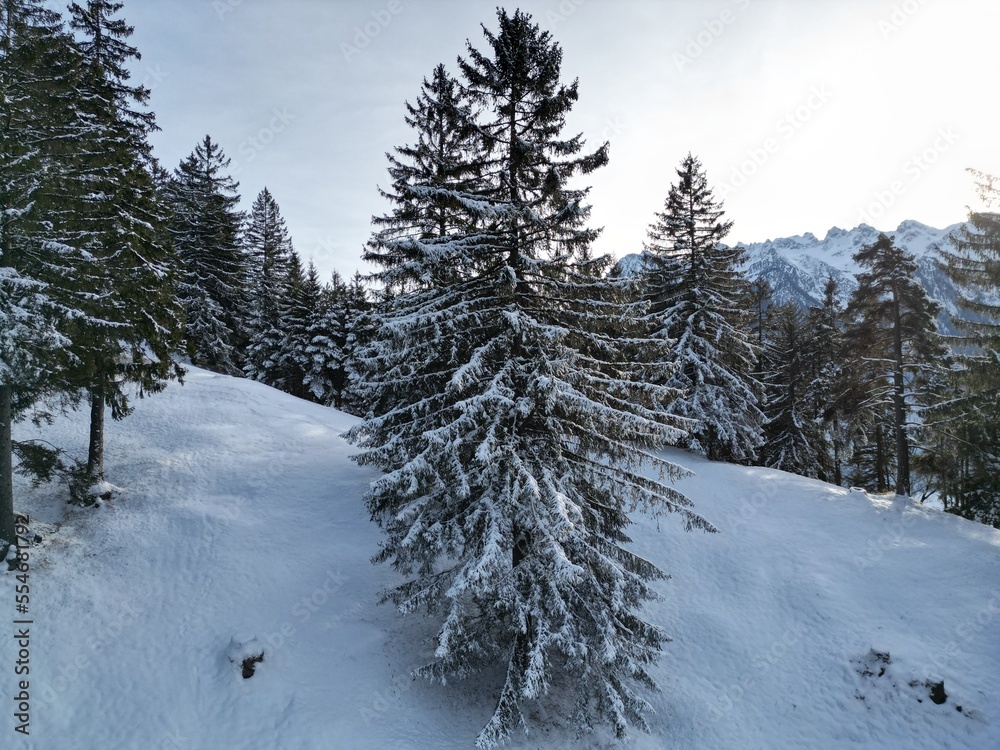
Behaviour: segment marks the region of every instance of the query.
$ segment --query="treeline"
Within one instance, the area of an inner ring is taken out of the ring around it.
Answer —
[[[744,277],[742,252],[721,244],[729,229],[698,160],[689,155],[682,164],[663,211],[651,225],[637,292],[649,305],[649,314],[657,317],[659,336],[672,342],[667,359],[677,368],[668,383],[679,392],[669,411],[691,421],[684,444],[712,458],[772,467],[842,485],[927,498],[935,495],[948,511],[1000,527],[1000,441],[996,426],[1000,413],[1000,215],[979,211],[939,255],[940,266],[959,288],[963,316],[954,321],[960,336],[946,337],[936,330],[940,307],[916,280],[916,259],[884,233],[852,256],[861,269],[857,287],[845,300],[834,279],[828,279],[821,304],[804,310],[794,303],[772,305],[768,281]],[[986,205],[994,206],[999,195],[992,178],[977,174]]]
[[[954,321],[959,336],[941,336],[935,323],[941,310],[916,280],[916,259],[883,234],[853,255],[860,268],[858,286],[844,302],[833,278],[828,280],[821,304],[804,310],[793,304],[769,306],[767,283],[759,280],[752,286],[753,329],[760,353],[757,373],[763,392],[762,408],[767,417],[757,463],[843,485],[858,486],[877,492],[891,491],[924,499],[935,496],[949,512],[1000,527],[1000,438],[995,427],[1000,411],[1000,341],[997,337],[1000,320],[1000,216],[979,211],[939,255],[939,265],[961,291],[959,301],[963,314]],[[986,205],[994,205],[998,196],[990,177],[979,175]]]
[[[220,372],[251,377],[315,402],[350,409],[357,405],[349,393],[347,370],[370,303],[362,278],[320,280],[311,262],[305,267],[292,245],[275,199],[265,188],[247,216],[238,209],[237,183],[226,172],[230,161],[208,136],[170,173],[153,158],[149,137],[157,128],[146,88],[131,82],[128,66],[141,55],[128,41],[133,31],[120,16],[123,3],[98,0],[69,4],[65,19],[40,0],[12,0],[0,4],[0,263],[0,542],[13,540],[13,468],[41,479],[66,474],[74,502],[93,503],[92,488],[103,479],[105,412],[120,420],[131,412],[133,398],[156,392],[184,374],[177,357]],[[30,416],[41,423],[53,408],[75,407],[87,403],[92,423],[86,461],[66,461],[43,441],[13,442],[11,423]]]
[[[139,57],[117,1],[71,3],[65,21],[40,0],[0,2],[0,417],[0,542],[13,540],[13,466],[42,477],[66,471],[76,500],[85,503],[103,474],[103,416],[126,417],[134,395],[152,394],[183,375],[177,354],[198,366],[267,383],[297,396],[365,416],[350,436],[361,448],[358,460],[386,471],[365,496],[369,511],[386,533],[379,559],[411,578],[385,595],[403,610],[442,613],[434,659],[416,672],[439,681],[505,665],[499,700],[478,744],[493,747],[526,721],[523,704],[561,685],[573,687],[581,729],[608,722],[618,735],[645,723],[650,672],[667,634],[638,615],[663,572],[627,549],[631,508],[675,513],[689,528],[715,530],[676,489],[644,472],[651,465],[665,481],[686,472],[657,453],[665,445],[681,446],[717,460],[768,466],[877,491],[939,496],[949,510],[1000,527],[1000,214],[977,212],[940,262],[962,293],[961,338],[946,340],[934,328],[938,307],[914,279],[914,258],[884,235],[857,252],[859,287],[845,301],[831,280],[820,305],[807,310],[771,304],[767,283],[745,277],[742,250],[723,244],[731,228],[698,159],[688,154],[650,226],[641,274],[610,274],[611,258],[593,256],[587,188],[577,183],[608,162],[608,143],[589,151],[582,136],[563,134],[579,85],[560,81],[562,48],[525,13],[497,10],[497,28],[458,60],[457,73],[438,65],[405,113],[413,139],[389,155],[388,213],[378,218],[364,258],[376,266],[377,300],[361,278],[324,280],[296,252],[274,196],[265,188],[245,216],[223,150],[208,136],[171,172],[155,161],[148,140],[156,126],[145,88],[131,84],[127,66]],[[13,443],[12,422],[85,403],[91,408],[88,460],[67,466],[42,443]],[[988,206],[999,197],[993,179],[979,175]]]
[[[176,297],[183,314],[180,350],[194,365],[222,373],[254,379],[304,399],[350,411],[361,409],[357,399],[351,392],[348,375],[357,340],[364,335],[366,315],[371,306],[365,282],[359,273],[347,282],[336,272],[324,283],[311,261],[305,266],[295,249],[276,200],[267,187],[257,196],[247,216],[239,210],[238,186],[227,171],[231,161],[208,135],[170,175],[161,175],[167,225],[177,270]]]

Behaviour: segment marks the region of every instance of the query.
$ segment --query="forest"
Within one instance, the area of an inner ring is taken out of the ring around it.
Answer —
[[[718,462],[774,468],[837,485],[909,497],[1000,529],[1000,213],[973,210],[936,262],[961,293],[954,335],[938,331],[939,304],[915,278],[915,257],[886,234],[857,250],[858,286],[847,294],[830,278],[820,305],[776,304],[768,281],[748,275],[743,249],[725,243],[733,226],[698,155],[681,157],[661,211],[650,217],[640,270],[625,273],[613,257],[595,255],[586,177],[609,162],[609,146],[565,130],[579,84],[561,75],[562,49],[551,34],[526,12],[500,9],[455,66],[437,65],[399,111],[412,134],[406,144],[388,144],[386,213],[374,217],[362,260],[374,271],[324,277],[296,251],[276,196],[263,186],[247,213],[223,147],[207,134],[177,166],[160,164],[149,142],[157,126],[149,90],[133,82],[129,68],[139,56],[120,1],[85,0],[59,14],[40,0],[5,0],[0,6],[0,413],[0,558],[15,540],[14,474],[64,485],[68,503],[93,506],[105,477],[105,419],[126,420],[140,400],[183,385],[186,365],[255,381],[362,419],[348,431],[359,464],[381,470],[362,501],[384,538],[374,557],[406,578],[384,596],[404,613],[429,610],[440,618],[434,657],[417,675],[439,682],[503,664],[503,685],[478,744],[494,747],[525,721],[523,704],[564,683],[575,686],[579,722],[607,724],[619,735],[646,726],[648,674],[667,634],[638,613],[666,573],[628,548],[632,511],[669,513],[688,529],[716,530],[673,485],[687,470],[659,452],[672,445]],[[89,441],[76,459],[42,439],[14,440],[13,425],[31,419],[42,428],[66,409],[89,411]],[[972,171],[987,207],[1000,201],[1000,181]]]

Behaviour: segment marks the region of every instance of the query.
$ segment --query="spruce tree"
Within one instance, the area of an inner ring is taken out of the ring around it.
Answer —
[[[245,346],[245,327],[249,265],[241,240],[244,215],[236,208],[239,201],[238,184],[226,171],[231,163],[219,146],[207,135],[191,155],[182,161],[175,171],[170,190],[173,224],[171,228],[181,273],[177,292],[186,312],[185,349],[193,364],[231,375],[241,375],[242,356]]]
[[[78,101],[85,128],[77,135],[70,158],[81,185],[73,203],[74,241],[87,255],[78,279],[89,287],[86,299],[89,315],[73,338],[80,363],[78,375],[90,394],[91,424],[86,477],[90,484],[103,478],[105,406],[110,406],[113,418],[120,419],[132,411],[126,388],[133,383],[141,395],[161,390],[169,378],[181,375],[172,359],[180,334],[180,310],[174,295],[172,255],[160,228],[164,220],[155,188],[149,136],[156,128],[153,114],[145,109],[150,91],[130,83],[129,63],[140,58],[139,52],[127,42],[134,30],[117,16],[123,3],[104,0],[89,0],[84,5],[70,4],[71,27],[79,34],[76,43],[82,62]]]
[[[360,351],[371,342],[374,336],[373,305],[363,276],[357,271],[334,304],[335,328],[339,333],[336,342],[340,350],[340,363],[332,375],[333,400],[331,405],[355,415],[362,416],[367,414],[369,405],[362,394],[359,379],[358,358]]]
[[[810,397],[809,357],[804,316],[795,303],[786,303],[773,312],[773,332],[768,348],[769,353],[764,375],[769,391],[765,437],[760,456],[762,465],[811,477],[819,476],[820,468],[819,452],[820,439]]]
[[[940,307],[915,279],[917,264],[911,254],[896,246],[888,236],[880,234],[874,242],[861,248],[852,257],[865,270],[858,275],[858,285],[849,302],[846,313],[849,321],[847,336],[854,348],[856,359],[861,358],[862,382],[868,381],[868,403],[891,405],[891,441],[877,415],[872,427],[880,460],[890,451],[895,464],[895,492],[901,495],[909,495],[911,490],[910,459],[911,455],[910,419],[915,409],[928,406],[928,387],[947,357],[947,350],[937,333],[936,320]]]
[[[644,367],[629,362],[617,337],[590,333],[587,318],[599,318],[627,339],[639,316],[606,297],[606,285],[581,272],[573,260],[597,235],[587,227],[586,189],[570,188],[569,179],[606,163],[606,145],[587,155],[581,136],[562,138],[566,115],[577,98],[577,83],[560,84],[561,50],[525,13],[498,10],[499,31],[484,29],[486,52],[471,46],[459,63],[466,95],[481,113],[473,123],[480,143],[464,157],[477,164],[476,191],[441,188],[445,204],[462,208],[441,233],[398,233],[391,213],[371,239],[367,258],[382,267],[375,277],[385,289],[404,290],[378,309],[374,339],[357,357],[358,382],[372,415],[349,435],[365,450],[356,460],[387,472],[368,490],[366,505],[387,536],[377,557],[411,578],[385,595],[405,613],[424,609],[443,618],[433,660],[415,673],[441,682],[502,664],[506,672],[494,713],[476,741],[479,747],[494,747],[525,722],[522,705],[553,692],[576,695],[576,718],[584,728],[606,720],[623,736],[630,723],[644,728],[645,701],[636,685],[654,686],[648,670],[666,636],[636,613],[662,571],[625,549],[629,506],[679,511],[689,527],[711,528],[677,491],[645,477],[638,468],[648,462],[676,478],[683,470],[651,455],[661,444],[676,442],[681,434],[662,407],[674,392],[642,381]]]
[[[1000,213],[995,212],[1000,199],[1000,187],[996,178],[973,170],[986,210],[970,212],[968,223],[952,239],[952,246],[940,248],[940,265],[959,289],[960,315],[953,320],[959,334],[954,346],[961,353],[950,373],[941,401],[929,414],[926,431],[933,445],[922,466],[932,477],[932,486],[942,497],[946,510],[1000,528],[1000,303]]]
[[[58,15],[37,0],[6,0],[0,4],[0,162],[0,384],[0,559],[14,538],[12,423],[32,404],[45,395],[73,387],[67,374],[72,358],[66,320],[84,318],[79,287],[73,283],[83,256],[73,247],[65,209],[66,197],[74,189],[74,179],[61,152],[81,127],[75,94],[79,59]]]
[[[819,461],[818,478],[840,486],[844,480],[843,466],[847,456],[847,434],[845,408],[845,380],[842,362],[845,356],[843,337],[843,308],[839,298],[839,285],[832,275],[826,282],[821,303],[808,309],[806,323],[808,344],[807,369],[809,380],[807,391],[813,417],[818,423],[820,433],[817,455]]]
[[[395,153],[387,154],[393,191],[379,191],[395,206],[391,214],[373,218],[373,225],[383,228],[385,237],[424,239],[446,237],[461,224],[470,220],[470,215],[461,202],[464,195],[474,193],[479,181],[481,165],[477,153],[477,134],[472,117],[473,107],[467,91],[448,73],[443,65],[437,65],[430,80],[424,79],[416,104],[406,103],[406,122],[416,134],[415,143],[394,149]]]
[[[248,342],[243,369],[248,378],[274,385],[273,368],[278,358],[283,335],[279,315],[279,302],[287,284],[293,249],[288,230],[277,203],[266,187],[254,201],[244,238],[251,279],[250,290],[250,313],[248,321]]]
[[[306,331],[306,342],[305,353],[308,366],[303,383],[311,399],[325,405],[333,405],[338,397],[337,380],[345,365],[344,350],[342,345],[343,331],[338,313],[338,305],[344,286],[339,276],[335,274],[333,281],[326,285],[320,285],[317,267],[310,261],[306,276],[308,286],[319,291],[314,294],[316,299]],[[338,287],[332,282],[339,282]]]
[[[279,328],[281,336],[274,359],[274,386],[301,399],[306,397],[303,383],[309,364],[305,350],[308,343],[308,330],[313,309],[318,302],[319,289],[312,290],[307,285],[307,279],[298,254],[292,251],[286,282],[278,306]]]
[[[721,244],[733,224],[723,220],[723,205],[715,200],[700,161],[689,153],[677,170],[678,182],[672,185],[664,208],[650,228],[645,253],[646,295],[650,308],[650,318],[662,340],[672,342],[667,361],[676,366],[666,385],[684,394],[669,405],[669,413],[693,421],[688,447],[704,452],[710,460],[749,462],[760,444],[763,415],[758,407],[761,386],[753,376],[758,354],[749,337],[746,305],[748,285],[740,270],[744,251]]]

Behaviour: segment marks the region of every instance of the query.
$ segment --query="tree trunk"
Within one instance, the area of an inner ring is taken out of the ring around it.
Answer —
[[[884,432],[881,426],[876,426],[876,492],[883,493],[887,491],[886,468],[886,459],[884,447]]]
[[[97,482],[103,479],[105,401],[103,384],[99,382],[92,386],[90,393],[91,406],[90,433],[88,452],[87,474],[90,481]]]
[[[840,437],[837,428],[833,427],[833,456],[834,484],[839,487],[843,485],[842,467],[840,453]]]
[[[13,502],[12,471],[13,467],[12,418],[12,386],[0,383],[0,563],[6,554],[9,545],[16,542],[15,520]]]
[[[899,495],[909,495],[910,490],[909,448],[906,433],[906,414],[904,372],[900,305],[897,293],[893,288],[893,307],[894,319],[893,326],[894,348],[894,391],[893,395],[894,409],[894,421],[897,463],[897,471],[895,492]]]

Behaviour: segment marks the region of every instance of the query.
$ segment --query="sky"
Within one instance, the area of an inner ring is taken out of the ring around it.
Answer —
[[[969,210],[982,208],[967,167],[1000,175],[997,33],[1000,29],[1000,5],[993,0],[525,0],[516,6],[528,12],[563,48],[563,78],[579,80],[579,101],[568,117],[566,133],[582,133],[591,148],[610,141],[610,164],[589,176],[592,226],[604,228],[594,250],[618,256],[639,251],[688,151],[699,158],[734,227],[727,240],[751,242],[867,223],[888,231],[909,218],[940,228],[965,219]],[[153,136],[155,154],[171,170],[209,133],[231,159],[245,209],[266,185],[280,204],[299,254],[314,261],[322,274],[372,271],[360,260],[373,216],[389,210],[377,187],[389,187],[385,153],[414,139],[404,120],[404,102],[416,100],[422,80],[442,61],[452,72],[468,44],[485,49],[481,25],[496,28],[496,2],[425,0],[125,0],[123,15],[136,28],[132,40],[142,54],[133,75],[152,89],[151,105],[161,130]]]

